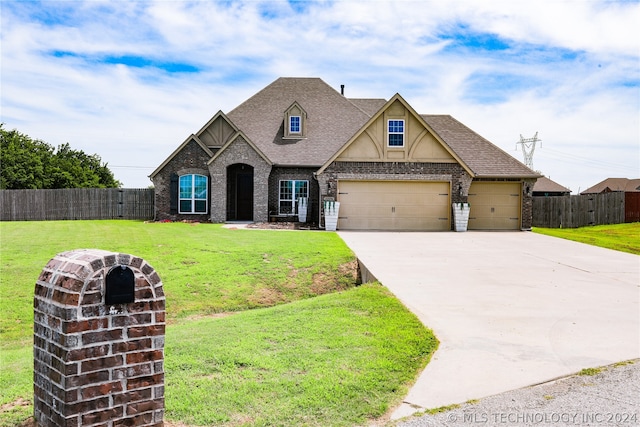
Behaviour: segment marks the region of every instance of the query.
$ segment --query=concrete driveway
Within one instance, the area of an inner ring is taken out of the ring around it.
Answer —
[[[391,416],[396,419],[425,408],[434,408],[484,397],[568,375],[587,367],[595,367],[640,357],[640,256],[633,255],[528,232],[448,232],[438,233],[354,232],[340,231],[339,234],[373,276],[393,292],[439,338],[440,346],[401,406]]]

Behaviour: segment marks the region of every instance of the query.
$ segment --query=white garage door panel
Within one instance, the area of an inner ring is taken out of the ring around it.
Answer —
[[[357,230],[450,230],[449,183],[445,182],[393,181],[339,181],[338,186],[338,201],[340,201],[339,228]]]
[[[470,187],[468,200],[470,205],[470,211],[468,228],[471,230],[516,230],[520,228],[520,215],[521,211],[520,200],[521,183],[503,183],[473,182]]]

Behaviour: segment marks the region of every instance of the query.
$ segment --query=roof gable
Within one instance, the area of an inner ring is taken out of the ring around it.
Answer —
[[[152,179],[177,155],[192,141],[196,143],[205,153],[209,157],[213,156],[213,152],[195,135],[191,134],[174,152],[164,160],[165,161],[148,176]]]
[[[303,166],[320,166],[338,149],[371,117],[319,78],[279,78],[226,115],[272,163],[278,165]],[[296,102],[307,114],[305,126],[306,138],[284,138],[284,121],[285,113]]]
[[[321,167],[318,173],[322,173],[333,161],[408,161],[443,163],[459,163],[466,168],[466,166],[452,149],[441,141],[439,137],[422,118],[400,95],[396,94],[387,102]],[[400,147],[390,147],[387,143],[387,122],[391,119],[404,120],[405,125],[404,138],[404,145]]]
[[[243,132],[239,131],[230,138],[225,145],[218,150],[211,158],[207,163],[209,165],[215,161],[219,157],[234,143],[239,139],[241,139],[249,145],[267,164],[271,165],[271,162],[259,148],[246,136]]]
[[[305,110],[300,105],[296,100],[292,105],[286,109],[284,116],[284,138],[291,139],[295,139],[306,138],[306,120],[307,114]],[[291,126],[292,128],[291,117],[297,117],[299,121],[298,122],[298,128],[299,128],[297,132],[292,131]]]
[[[208,147],[215,148],[221,148],[232,137],[238,132],[238,128],[234,125],[222,111],[218,111],[195,135]]]

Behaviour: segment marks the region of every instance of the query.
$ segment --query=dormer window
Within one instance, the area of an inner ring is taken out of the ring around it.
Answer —
[[[301,132],[301,117],[299,116],[290,116],[289,119],[289,133],[294,134],[300,134]]]
[[[295,101],[285,112],[284,121],[284,138],[297,139],[306,138],[306,123],[307,115],[304,109]]]

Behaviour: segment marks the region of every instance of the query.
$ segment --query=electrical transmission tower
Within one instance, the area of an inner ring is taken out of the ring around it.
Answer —
[[[536,143],[542,141],[538,137],[538,132],[531,138],[524,138],[520,134],[520,140],[517,145],[520,143],[524,158],[524,162],[526,166],[533,170],[533,156],[536,147]]]

